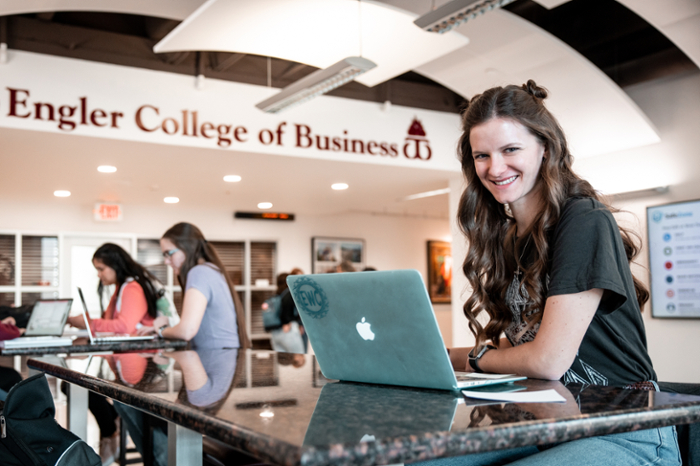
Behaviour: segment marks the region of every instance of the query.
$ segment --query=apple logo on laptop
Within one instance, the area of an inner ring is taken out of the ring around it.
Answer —
[[[374,340],[375,335],[370,328],[371,324],[365,321],[365,318],[363,317],[361,322],[356,323],[356,328],[360,336],[365,340]]]

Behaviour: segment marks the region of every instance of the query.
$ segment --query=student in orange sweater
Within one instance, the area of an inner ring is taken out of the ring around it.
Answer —
[[[112,332],[128,334],[135,334],[139,326],[152,326],[157,315],[156,306],[158,295],[153,283],[157,280],[143,267],[134,261],[126,251],[116,244],[107,243],[99,247],[93,256],[93,264],[98,273],[100,281],[100,292],[103,286],[116,285],[116,289],[101,319],[91,319],[90,325],[93,332]],[[74,327],[85,328],[82,316],[73,316],[68,318],[68,323]]]
[[[99,247],[93,256],[92,261],[100,280],[99,293],[101,297],[103,286],[116,285],[116,289],[101,319],[90,319],[90,326],[93,332],[110,332],[134,334],[140,326],[152,326],[157,313],[156,303],[158,295],[154,285],[156,278],[134,260],[125,250],[116,244],[106,243]],[[116,427],[117,414],[112,405],[103,397],[90,391],[88,403],[90,411],[94,414],[100,428],[101,439],[100,444],[100,455],[104,464],[111,464],[119,454],[118,433]],[[68,317],[68,323],[74,327],[86,328],[82,315]]]

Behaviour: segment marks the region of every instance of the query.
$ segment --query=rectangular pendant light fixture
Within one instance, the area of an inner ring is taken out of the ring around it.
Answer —
[[[375,63],[362,57],[348,57],[327,68],[318,70],[286,87],[277,94],[257,104],[256,107],[268,113],[277,113],[292,106],[300,104],[343,85],[369,70],[376,67]]]
[[[414,22],[417,26],[429,32],[444,33],[461,24],[479,15],[496,8],[510,3],[515,0],[453,0],[440,7],[416,19]]]

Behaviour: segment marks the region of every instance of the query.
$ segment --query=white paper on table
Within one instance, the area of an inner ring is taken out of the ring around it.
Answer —
[[[552,389],[547,390],[533,391],[509,392],[493,393],[472,391],[468,390],[461,390],[464,395],[471,398],[495,401],[500,401],[520,403],[527,403],[566,402],[566,399],[559,394],[556,390]]]

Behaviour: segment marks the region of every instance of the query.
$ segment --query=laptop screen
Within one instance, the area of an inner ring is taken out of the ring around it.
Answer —
[[[56,300],[40,300],[36,302],[33,308],[31,316],[27,325],[25,336],[40,336],[53,335],[58,336],[62,335],[67,317],[71,307],[72,299],[60,299]]]

